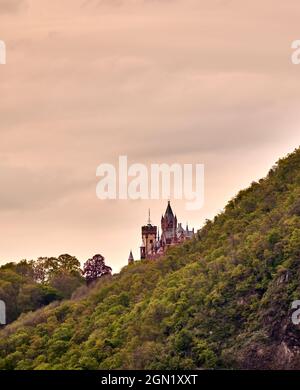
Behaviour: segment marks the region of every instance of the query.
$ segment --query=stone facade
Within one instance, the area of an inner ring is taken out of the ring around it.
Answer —
[[[187,225],[185,230],[182,226],[182,224],[177,222],[177,218],[174,214],[169,200],[165,213],[161,219],[161,238],[159,234],[159,230],[157,226],[151,224],[150,217],[150,211],[149,216],[148,224],[141,227],[142,239],[142,244],[140,248],[140,259],[154,259],[164,254],[168,247],[182,243],[186,240],[194,237],[194,229],[190,230]]]

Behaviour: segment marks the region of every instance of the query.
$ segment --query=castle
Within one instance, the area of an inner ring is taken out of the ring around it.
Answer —
[[[185,230],[181,223],[177,223],[177,218],[174,214],[169,200],[168,202],[167,209],[161,219],[161,237],[160,235],[158,227],[151,224],[150,215],[150,209],[149,214],[148,224],[141,227],[142,239],[142,244],[140,248],[140,259],[156,259],[165,253],[168,247],[176,245],[194,237],[194,229],[190,230],[187,225]],[[128,264],[132,264],[134,260],[132,252],[130,252]]]

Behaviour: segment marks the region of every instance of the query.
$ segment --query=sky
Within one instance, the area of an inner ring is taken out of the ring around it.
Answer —
[[[116,164],[120,155],[128,156],[129,163],[174,163],[205,164],[205,202],[200,211],[186,211],[185,200],[170,200],[179,221],[199,229],[207,218],[213,218],[237,192],[265,175],[276,161],[299,146],[300,66],[291,63],[291,42],[300,38],[299,16],[300,4],[298,0],[254,0],[250,1],[224,0],[0,0],[0,39],[6,43],[7,64],[0,67],[0,263],[70,253],[82,262],[100,252],[115,271],[126,265],[130,249],[138,260],[141,241],[140,226],[146,223],[149,207],[153,224],[159,224],[167,200],[101,200],[96,197],[96,167],[103,163]]]

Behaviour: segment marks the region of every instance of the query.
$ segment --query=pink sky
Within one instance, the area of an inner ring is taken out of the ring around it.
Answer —
[[[146,222],[148,209],[152,208],[152,220],[158,224],[166,206],[166,201],[101,201],[96,198],[96,168],[101,162],[115,163],[120,155],[127,155],[130,162],[149,163],[204,163],[206,172],[205,205],[198,213],[185,211],[185,201],[171,202],[179,220],[197,228],[220,211],[236,192],[264,175],[277,159],[299,146],[300,65],[291,65],[291,42],[300,38],[300,2],[295,0],[256,0],[250,1],[222,0],[0,0],[0,39],[7,43],[7,65],[0,65],[0,176],[1,182],[0,205],[0,263],[67,253],[73,254],[83,261],[97,253],[102,253],[115,271],[126,264],[130,248],[137,259],[140,242],[140,226]]]

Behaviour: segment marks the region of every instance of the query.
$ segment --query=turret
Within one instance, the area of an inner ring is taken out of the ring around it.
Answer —
[[[174,217],[173,211],[170,204],[169,200],[168,203],[166,211],[163,217],[162,218],[161,225],[162,231],[162,235],[161,237],[163,246],[167,245],[171,245],[171,244],[176,242],[177,241],[177,237],[176,233],[177,229],[177,219],[176,214]]]
[[[154,226],[151,224],[150,211],[149,209],[148,225],[142,226],[141,230],[142,236],[142,246],[140,247],[141,253],[141,259],[145,259],[146,258],[150,255],[150,256],[155,252],[157,236],[157,226]]]
[[[128,265],[135,263],[134,262],[134,258],[132,252],[132,251],[131,249],[128,260]]]

